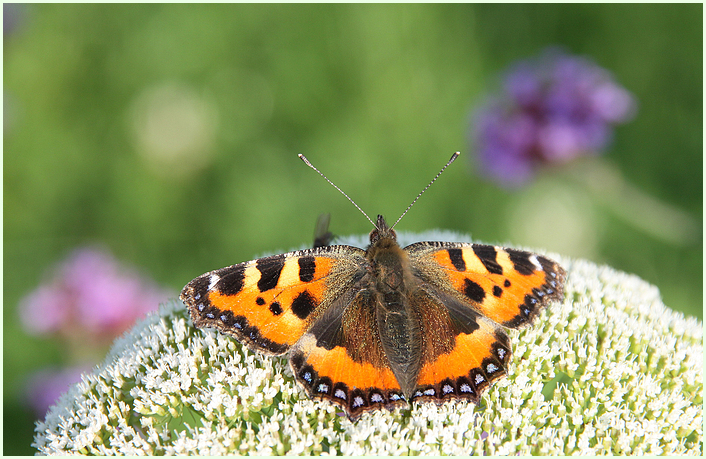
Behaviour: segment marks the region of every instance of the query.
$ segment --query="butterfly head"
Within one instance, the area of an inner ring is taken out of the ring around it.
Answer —
[[[382,215],[378,215],[377,219],[376,228],[370,232],[370,241],[371,245],[379,243],[379,241],[387,239],[393,241],[391,242],[396,242],[396,232],[390,227],[388,225]]]

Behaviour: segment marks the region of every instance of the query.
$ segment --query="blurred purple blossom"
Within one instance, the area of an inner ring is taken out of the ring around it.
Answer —
[[[531,179],[540,164],[562,163],[583,155],[600,154],[609,144],[612,134],[612,125],[628,121],[635,114],[636,104],[632,95],[614,81],[611,74],[587,58],[569,55],[555,48],[547,49],[539,58],[517,62],[505,75],[503,81],[504,93],[491,99],[475,113],[474,124],[475,138],[481,169],[504,186],[518,186]]]
[[[53,278],[46,284],[40,286],[20,301],[20,313],[22,322],[27,331],[34,334],[56,333],[90,335],[100,341],[111,341],[116,336],[124,331],[138,319],[150,311],[156,310],[160,302],[164,301],[170,296],[168,292],[157,287],[152,280],[127,267],[122,266],[106,251],[90,248],[81,248],[73,252],[58,268]]]
[[[39,286],[20,301],[19,310],[22,324],[28,332],[37,335],[47,334],[59,337],[67,350],[63,353],[67,361],[84,362],[99,359],[117,336],[127,330],[135,321],[149,312],[157,309],[159,304],[173,295],[157,286],[152,280],[129,267],[121,265],[108,251],[95,248],[78,248],[58,265],[48,282]],[[63,369],[41,369],[33,375],[24,389],[27,403],[39,417],[43,416],[50,405],[74,383],[79,381],[81,373],[89,369],[88,365],[67,367]]]

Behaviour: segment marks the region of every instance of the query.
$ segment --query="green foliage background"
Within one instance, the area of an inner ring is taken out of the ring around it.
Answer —
[[[515,60],[535,56],[548,45],[564,45],[569,52],[590,56],[636,96],[640,108],[634,121],[619,128],[607,157],[638,189],[688,213],[702,227],[702,150],[702,5],[125,5],[27,5],[20,26],[4,40],[4,434],[5,454],[31,454],[32,417],[20,401],[25,377],[31,370],[62,361],[60,349],[51,341],[32,338],[19,327],[17,301],[41,282],[47,269],[76,246],[96,242],[106,244],[120,260],[138,266],[176,294],[187,281],[206,271],[310,242],[317,214],[331,212],[333,231],[338,234],[368,233],[370,225],[349,203],[295,157],[302,152],[370,214],[396,218],[455,150],[463,154],[397,227],[404,232],[443,228],[472,234],[479,241],[523,245],[526,241],[512,240],[506,212],[524,191],[506,192],[475,174],[467,128],[471,110],[498,86],[497,75]],[[676,245],[651,237],[598,207],[597,223],[601,228],[594,260],[636,274],[659,286],[668,307],[702,318],[702,240]],[[163,85],[185,88],[213,112],[211,142],[181,163],[150,163],[135,139],[135,110],[146,91]],[[551,213],[553,209],[537,208],[536,213]]]

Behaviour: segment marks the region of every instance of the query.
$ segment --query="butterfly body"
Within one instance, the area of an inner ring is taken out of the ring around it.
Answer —
[[[530,323],[550,301],[563,299],[564,270],[556,263],[540,255],[517,250],[469,243],[419,242],[401,249],[394,232],[380,215],[366,250],[346,245],[326,246],[258,259],[206,273],[187,284],[181,294],[197,327],[212,327],[232,335],[251,348],[267,354],[289,354],[293,375],[311,397],[332,401],[340,405],[352,420],[369,410],[402,406],[413,400],[430,400],[439,403],[455,398],[478,402],[481,392],[505,373],[512,349],[504,327],[516,328]]]
[[[377,329],[380,339],[380,343],[388,364],[399,384],[405,398],[409,399],[416,386],[421,360],[421,337],[420,316],[412,300],[414,296],[415,282],[412,272],[409,257],[397,244],[395,231],[390,229],[382,216],[378,216],[377,227],[371,235],[371,243],[366,252],[366,259],[370,262],[369,289],[372,299],[368,304],[374,309]]]

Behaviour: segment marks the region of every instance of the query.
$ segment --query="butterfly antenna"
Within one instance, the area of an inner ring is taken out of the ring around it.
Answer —
[[[446,164],[437,174],[431,181],[417,196],[413,201],[405,210],[395,223],[393,224],[391,228],[394,228],[396,225],[404,216],[417,201],[420,197],[438,178],[451,163],[453,163],[460,154],[460,152],[455,152]]]
[[[363,210],[344,192],[321,172],[317,168],[311,164],[307,158],[302,154],[298,154],[298,157],[307,165],[314,170],[326,180],[330,184],[337,190],[347,198],[372,224],[376,228],[378,227]]]

